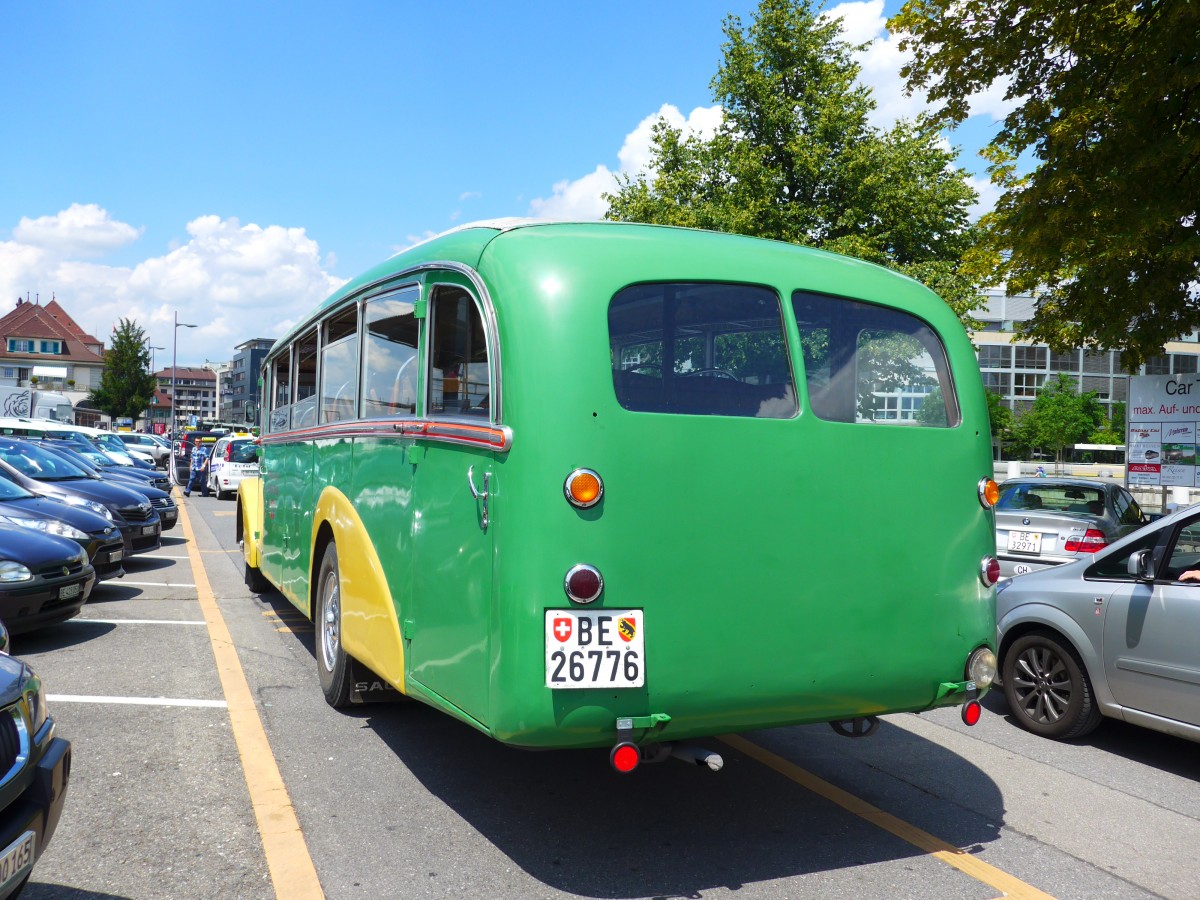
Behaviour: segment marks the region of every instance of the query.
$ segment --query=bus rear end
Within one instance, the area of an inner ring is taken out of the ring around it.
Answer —
[[[993,631],[994,527],[985,488],[991,467],[987,413],[970,345],[956,319],[940,300],[913,282],[874,267],[778,244],[685,233],[677,253],[639,241],[608,248],[608,265],[560,247],[551,295],[536,317],[499,318],[507,359],[543,357],[545,367],[505,364],[506,397],[515,439],[497,470],[495,588],[489,729],[499,739],[522,746],[602,746],[626,741],[640,745],[785,724],[854,720],[975,700],[986,682]]]

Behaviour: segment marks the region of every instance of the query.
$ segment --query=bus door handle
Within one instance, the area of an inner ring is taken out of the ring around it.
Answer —
[[[473,496],[477,501],[481,501],[481,521],[480,523],[482,530],[486,531],[489,524],[488,500],[490,489],[490,482],[491,472],[486,470],[483,474],[483,490],[481,491],[476,488],[473,476],[473,465],[468,470],[468,481],[471,492]]]

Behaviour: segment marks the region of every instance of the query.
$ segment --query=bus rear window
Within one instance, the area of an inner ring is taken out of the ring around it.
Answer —
[[[758,286],[703,283],[669,283],[630,286],[617,293],[609,307],[610,350],[614,385],[618,401],[624,409],[643,412],[771,418],[793,417],[797,410],[779,299],[775,292]]]
[[[824,295],[796,291],[792,299],[800,334],[809,402],[814,414],[825,420],[856,423],[952,427],[960,424],[959,408],[942,342],[928,325],[911,315],[895,309]]]

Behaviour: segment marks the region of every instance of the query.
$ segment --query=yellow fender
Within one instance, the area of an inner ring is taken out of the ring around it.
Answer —
[[[310,583],[315,584],[318,576],[317,537],[327,522],[337,546],[341,594],[341,639],[344,650],[402,693],[407,693],[404,684],[404,648],[395,603],[376,550],[353,506],[342,492],[333,487],[325,487],[316,503],[310,552],[313,570]]]
[[[238,489],[238,506],[240,514],[238,539],[242,541],[243,556],[246,563],[255,568],[261,568],[261,547],[263,528],[263,504],[261,479],[256,477],[242,479]]]

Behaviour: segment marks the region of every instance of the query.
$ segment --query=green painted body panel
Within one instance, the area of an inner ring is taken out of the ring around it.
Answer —
[[[339,298],[414,266],[440,259],[474,267],[494,306],[501,352],[503,423],[513,431],[512,449],[499,453],[409,438],[353,438],[353,456],[320,446],[308,464],[317,479],[343,477],[388,575],[398,620],[412,622],[405,660],[411,693],[512,744],[534,747],[611,746],[618,716],[670,716],[654,739],[683,739],[734,730],[921,709],[962,701],[961,695],[938,699],[939,684],[965,681],[964,666],[973,649],[994,641],[994,597],[979,580],[980,561],[994,552],[994,517],[978,502],[977,484],[992,473],[987,410],[972,348],[958,320],[940,299],[916,282],[875,266],[785,244],[686,230],[598,223],[463,231],[396,257],[340,291]],[[613,294],[632,283],[664,281],[738,282],[769,287],[780,296],[799,395],[800,414],[790,419],[671,415],[623,410],[614,393],[606,317]],[[926,321],[942,337],[956,382],[962,423],[950,429],[825,422],[808,411],[796,325],[789,301],[794,290],[822,292],[903,309]],[[551,690],[545,687],[544,610],[571,608],[562,588],[565,571],[580,562],[596,565],[606,582],[594,607],[645,609],[646,686],[630,690]],[[267,446],[266,465],[280,485],[263,506],[287,511],[287,534],[303,530],[304,450]],[[605,482],[604,500],[592,510],[576,510],[563,499],[563,479],[579,465],[598,470]],[[289,545],[264,551],[263,573],[286,589],[301,584],[306,558]],[[484,533],[465,478],[468,466],[491,473],[490,526]]]

